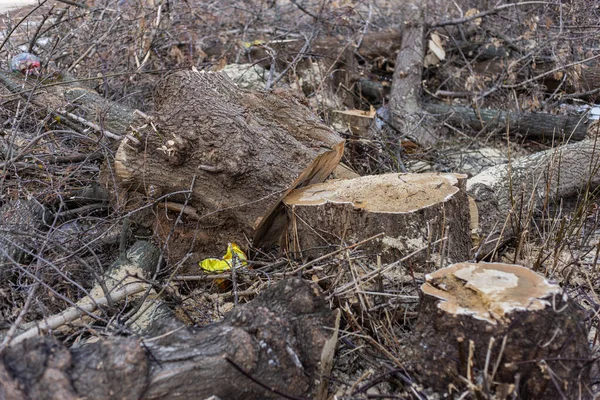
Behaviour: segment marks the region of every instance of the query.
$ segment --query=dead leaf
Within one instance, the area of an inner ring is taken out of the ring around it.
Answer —
[[[471,8],[465,13],[465,17],[468,18],[479,13],[480,12],[479,10],[475,8]],[[481,18],[477,18],[472,21],[475,25],[479,26],[482,22],[482,20]]]
[[[227,64],[227,59],[228,58],[224,57],[220,59],[217,64],[216,64],[212,67],[212,71],[216,72],[220,71],[225,68],[225,67]]]
[[[429,40],[429,44],[428,46],[430,51],[432,51],[440,61],[445,59],[445,52],[443,48],[443,45],[442,40],[438,34],[434,33],[432,34],[431,35],[431,39]]]

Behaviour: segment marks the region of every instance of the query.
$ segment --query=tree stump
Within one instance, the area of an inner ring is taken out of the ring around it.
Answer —
[[[385,235],[364,245],[365,252],[374,262],[379,254],[383,262],[391,262],[417,251],[412,259],[417,265],[429,261],[440,262],[439,257],[446,257],[454,262],[467,260],[470,256],[471,244],[469,224],[469,207],[465,187],[466,176],[455,174],[391,174],[362,177],[340,181],[330,181],[295,190],[284,199],[288,215],[287,234],[284,239],[284,245],[288,252],[306,258],[315,258],[338,248],[343,245],[358,242],[383,232]]]
[[[129,143],[121,143],[115,158],[115,169],[122,185],[130,190],[136,190],[154,198],[166,198],[169,202],[186,203],[186,191],[191,190],[185,213],[198,219],[183,228],[192,233],[188,236],[197,238],[195,248],[199,256],[213,256],[223,252],[229,242],[246,243],[252,236],[261,245],[268,245],[271,237],[278,238],[280,231],[272,233],[270,229],[277,215],[276,209],[283,197],[295,187],[323,181],[335,168],[343,152],[343,140],[330,128],[325,125],[291,94],[286,92],[270,93],[250,91],[239,88],[224,74],[188,71],[173,74],[163,80],[157,87],[155,120],[140,131],[146,144],[141,148],[133,148]],[[180,259],[192,249],[184,247],[179,254],[168,253],[171,258]]]
[[[494,392],[504,398],[514,392],[518,398],[588,398],[586,383],[589,377],[590,353],[582,312],[566,295],[558,285],[551,284],[541,276],[522,266],[490,263],[459,263],[429,274],[421,288],[422,298],[419,320],[416,327],[414,353],[410,355],[426,386],[444,391],[468,385],[470,389],[489,394]]]

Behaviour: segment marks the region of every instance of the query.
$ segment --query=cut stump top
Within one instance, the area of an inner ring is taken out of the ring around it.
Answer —
[[[499,321],[504,323],[511,312],[522,310],[540,310],[550,306],[549,297],[562,294],[562,290],[558,285],[550,283],[543,277],[529,269],[521,266],[498,263],[458,263],[426,275],[426,282],[421,286],[422,293],[441,299],[436,306],[449,314],[460,315],[470,315],[474,318],[486,321],[494,325]]]
[[[397,173],[362,177],[349,180],[331,181],[306,187],[292,191],[283,201],[288,205],[320,205],[328,203],[350,203],[356,208],[371,212],[386,213],[410,213],[437,204],[442,203],[459,191],[459,181],[466,179],[466,176],[457,174],[407,174]]]

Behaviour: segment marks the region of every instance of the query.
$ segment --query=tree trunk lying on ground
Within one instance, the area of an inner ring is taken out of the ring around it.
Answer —
[[[580,142],[569,144],[521,158],[511,163],[492,167],[468,180],[467,191],[475,200],[479,210],[482,245],[478,256],[483,257],[507,240],[515,237],[515,235],[528,230],[531,216],[539,216],[540,212],[550,204],[558,202],[562,199],[574,196],[581,192],[591,191],[600,186],[600,146],[595,139],[588,139]]]
[[[299,279],[290,279],[274,285],[251,302],[232,311],[222,322],[201,328],[188,328],[172,320],[165,321],[154,328],[144,339],[115,337],[69,349],[50,337],[29,339],[6,349],[0,355],[0,398],[9,400],[26,398],[45,399],[175,399],[205,399],[212,395],[225,399],[257,399],[280,398],[284,395],[307,396],[315,389],[316,381],[321,379],[320,362],[329,364],[323,355],[331,356],[330,341],[336,337],[336,318],[316,288]],[[256,382],[260,382],[273,390],[267,390]]]
[[[362,245],[369,260],[376,262],[379,255],[382,262],[393,262],[416,251],[410,262],[422,269],[422,265],[440,263],[440,258],[454,262],[463,261],[470,259],[471,242],[469,224],[469,207],[465,189],[465,176],[450,174],[392,174],[368,176],[342,181],[329,181],[295,190],[284,199],[288,215],[287,233],[283,245],[292,256],[313,259],[335,250],[346,244],[357,243],[384,232],[383,236]]]
[[[419,317],[414,334],[415,342],[407,356],[409,362],[419,371],[425,385],[440,391],[448,391],[451,385],[464,388],[465,382],[472,391],[488,395],[495,393],[497,398],[591,398],[589,372],[591,357],[583,311],[565,296],[558,285],[550,284],[542,277],[528,269],[517,265],[460,263],[437,271],[427,276],[421,288],[422,296]]]
[[[6,90],[1,91],[5,100],[24,98],[31,101],[35,105],[59,116],[62,123],[66,120],[73,124],[97,130],[116,140],[128,130],[134,118],[133,110],[118,103],[113,102],[101,96],[95,91],[81,82],[76,82],[70,77],[57,74],[50,79],[40,81],[30,76],[26,81],[22,74],[0,72],[0,81]]]
[[[205,256],[213,256],[216,249],[226,249],[229,242],[246,243],[246,238],[255,238],[256,243],[267,244],[280,201],[288,192],[296,187],[325,180],[338,164],[343,152],[343,140],[330,128],[326,126],[292,95],[284,92],[270,94],[239,89],[223,73],[177,72],[164,79],[156,90],[156,120],[144,130],[140,130],[145,146],[134,149],[129,143],[122,143],[115,157],[115,170],[123,187],[144,193],[154,198],[165,196],[172,202],[185,203],[186,196],[182,191],[192,190],[186,208],[201,221],[189,227],[197,234],[197,250]],[[180,260],[190,249],[184,249],[185,253],[174,256]],[[280,232],[274,235],[276,241]]]
[[[583,140],[587,132],[587,118],[583,116],[571,115],[555,115],[544,113],[521,113],[487,109],[475,109],[467,107],[448,106],[440,104],[427,103],[422,105],[426,111],[437,116],[441,120],[445,121],[454,126],[467,125],[476,130],[488,130],[499,129],[504,133],[508,128],[511,133],[518,133],[529,138],[543,138],[560,141],[566,140]]]

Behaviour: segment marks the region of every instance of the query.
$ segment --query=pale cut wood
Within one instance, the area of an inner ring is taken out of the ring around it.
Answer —
[[[175,73],[165,78],[158,86],[155,99],[156,109],[154,122],[142,130],[145,144],[143,148],[133,148],[129,143],[121,143],[115,158],[115,169],[122,185],[130,190],[136,190],[156,198],[171,193],[192,190],[187,206],[193,208],[200,221],[190,224],[189,231],[195,232],[197,257],[215,256],[217,251],[224,251],[231,241],[243,246],[252,237],[259,246],[267,246],[279,237],[280,231],[272,232],[273,223],[277,218],[279,201],[294,187],[324,181],[336,166],[343,153],[343,140],[330,128],[325,125],[292,94],[284,91],[269,93],[245,90],[237,87],[225,74],[188,71]],[[191,250],[185,247],[179,254],[169,253],[170,257],[178,260]],[[169,196],[169,201],[183,203],[185,194]]]
[[[522,266],[493,263],[459,263],[427,275],[423,285],[419,316],[411,350],[405,354],[408,363],[417,369],[424,385],[446,393],[451,385],[461,387],[467,382],[483,388],[486,393],[496,393],[499,398],[510,398],[513,394],[519,397],[526,393],[528,398],[590,398],[588,388],[591,356],[583,310],[570,300],[558,285],[549,283],[541,276]]]
[[[284,248],[293,256],[312,259],[349,244],[360,241],[383,232],[384,236],[361,246],[369,260],[376,261],[379,255],[383,262],[393,262],[419,249],[423,250],[412,258],[411,262],[423,270],[423,265],[438,264],[447,258],[455,262],[469,259],[471,250],[469,206],[465,188],[466,176],[453,174],[391,174],[361,177],[348,180],[329,181],[295,190],[284,199],[288,215],[287,235],[283,239]],[[443,237],[448,237],[441,244],[429,246]]]

